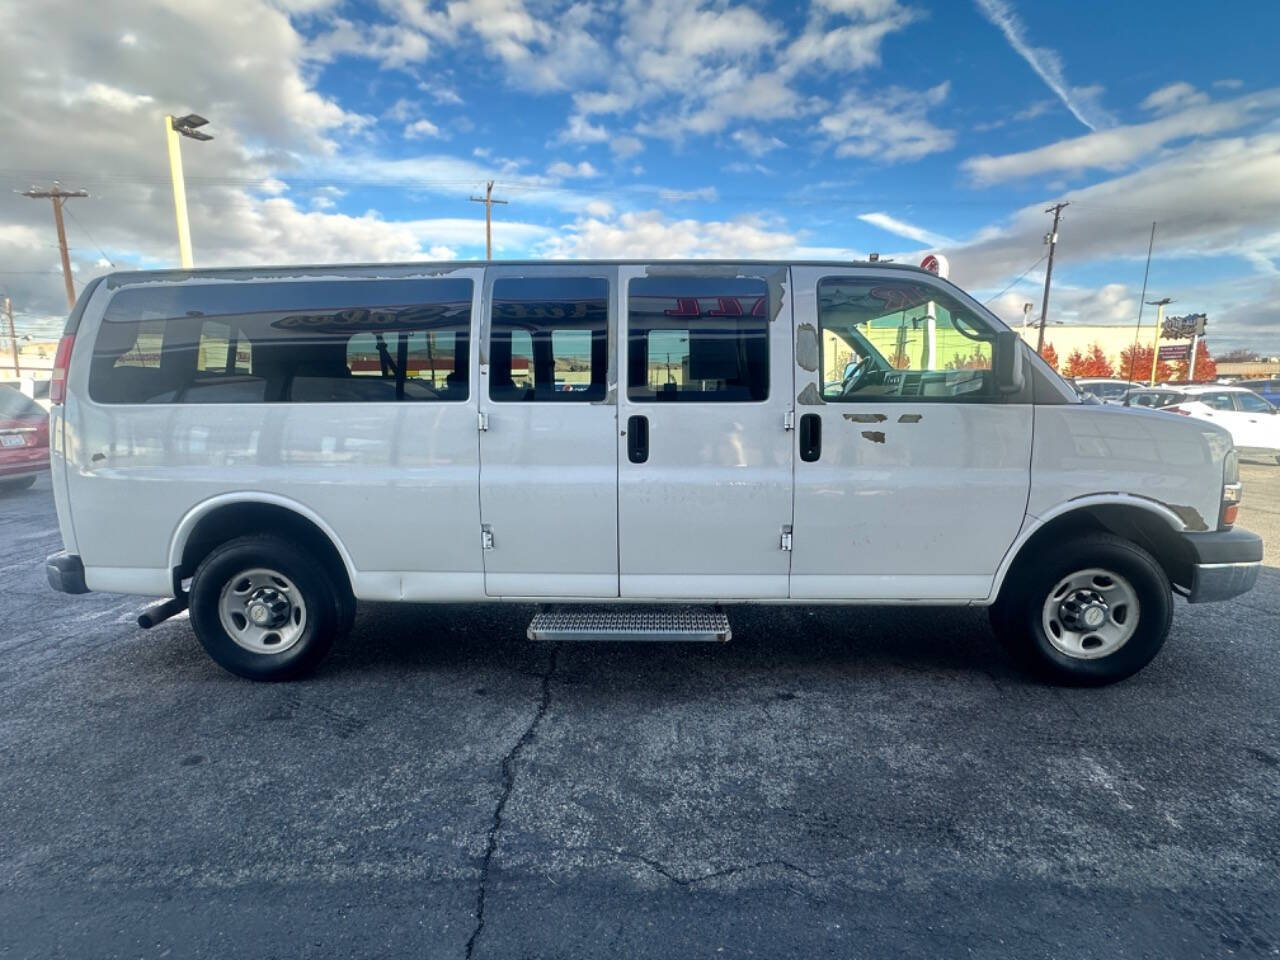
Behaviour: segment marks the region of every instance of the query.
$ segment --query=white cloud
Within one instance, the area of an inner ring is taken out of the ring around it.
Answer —
[[[796,248],[797,238],[792,232],[772,229],[759,218],[747,216],[724,221],[670,220],[657,211],[624,213],[615,220],[587,216],[566,226],[555,236],[547,239],[539,248],[539,254],[552,258],[735,258],[762,259],[786,257]]]
[[[588,161],[582,161],[575,165],[564,161],[556,161],[547,168],[548,175],[559,178],[593,178],[601,175]]]
[[[1005,0],[975,0],[980,12],[1001,31],[1015,52],[1023,59],[1081,123],[1093,130],[1111,125],[1113,121],[1109,114],[1096,104],[1098,90],[1089,88],[1072,88],[1066,81],[1060,56],[1052,49],[1032,46],[1026,36],[1025,26],[1011,5]]]
[[[641,152],[644,148],[643,142],[636,137],[623,135],[625,136],[616,136],[611,139],[609,144],[611,152],[620,160],[624,160]]]
[[[893,217],[882,211],[858,215],[858,219],[888,232],[917,242],[928,247],[944,247],[952,245],[954,241],[942,235]]]
[[[442,135],[439,127],[426,118],[421,118],[405,126],[403,133],[404,138],[408,140],[416,140],[430,138],[438,138]]]
[[[601,126],[593,124],[584,116],[580,114],[575,114],[570,116],[565,128],[559,135],[559,139],[564,142],[585,143],[598,143],[608,141],[611,135]]]
[[[679,203],[693,201],[709,203],[715,202],[718,198],[718,193],[715,187],[709,186],[690,190],[668,189],[662,189],[658,191],[659,200],[669,203]]]
[[[1273,112],[1280,106],[1280,87],[1220,103],[1191,106],[1144,123],[1113,128],[1053,143],[1032,150],[1001,156],[981,155],[965,160],[964,167],[976,183],[989,184],[1056,171],[1077,172],[1092,169],[1119,170],[1166,145],[1189,137],[1202,137],[1239,128]]]
[[[848,91],[837,106],[819,120],[819,130],[836,145],[836,156],[871,158],[885,164],[917,160],[927,155],[951,149],[955,141],[953,132],[936,126],[927,118],[928,111],[946,100],[950,83],[944,82],[932,88],[918,92],[892,87],[875,96],[859,91]]]
[[[763,134],[752,128],[744,128],[733,132],[731,138],[751,156],[759,157],[773,150],[785,146],[784,142],[776,136]]]
[[[1142,108],[1160,113],[1165,113],[1175,109],[1209,103],[1209,97],[1187,82],[1175,82],[1155,90],[1139,104]]]

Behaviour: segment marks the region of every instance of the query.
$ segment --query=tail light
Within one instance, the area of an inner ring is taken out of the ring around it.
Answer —
[[[49,390],[49,399],[51,404],[60,405],[65,402],[66,394],[66,382],[75,336],[71,335],[64,335],[60,340],[56,350]]]
[[[1226,529],[1232,526],[1237,520],[1242,496],[1242,484],[1239,479],[1238,456],[1233,448],[1227,454],[1224,460],[1224,476],[1219,525],[1219,529]]]

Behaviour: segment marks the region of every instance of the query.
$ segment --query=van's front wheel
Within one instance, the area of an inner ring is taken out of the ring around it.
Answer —
[[[1109,534],[1098,533],[1075,538],[1033,560],[1011,577],[991,613],[992,625],[1011,652],[1052,681],[1080,685],[1102,685],[1127,678],[1142,668],[1158,653],[1168,634],[1172,616],[1172,596],[1169,580],[1157,561],[1137,544]]]
[[[329,574],[317,562],[289,542],[271,535],[240,537],[216,548],[200,563],[192,579],[189,604],[192,627],[205,650],[222,667],[240,676],[257,680],[288,680],[309,671],[322,661],[346,625],[339,594]]]

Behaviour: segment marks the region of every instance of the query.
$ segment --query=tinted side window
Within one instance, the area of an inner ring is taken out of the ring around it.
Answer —
[[[586,402],[603,400],[607,392],[609,280],[598,277],[513,277],[494,280],[489,350],[490,398],[498,402]]]
[[[1270,413],[1273,408],[1265,399],[1252,393],[1243,392],[1235,394],[1236,399],[1239,405],[1241,410],[1251,413]]]
[[[818,306],[822,351],[823,398],[828,401],[847,402],[892,400],[972,402],[998,399],[992,368],[992,349],[995,333],[988,323],[963,304],[928,284],[906,279],[852,278],[826,278],[819,283]]]
[[[763,402],[769,394],[768,289],[764,279],[672,276],[651,276],[630,280],[628,292],[628,399],[641,402]]]
[[[1235,409],[1230,393],[1206,393],[1201,395],[1196,399],[1213,409],[1224,411],[1232,411]]]
[[[111,302],[94,344],[89,384],[92,400],[108,403],[320,402],[435,401],[466,399],[472,281],[442,277],[434,280],[193,284],[121,291]]]

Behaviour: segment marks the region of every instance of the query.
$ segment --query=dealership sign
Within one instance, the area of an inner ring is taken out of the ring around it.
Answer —
[[[1178,317],[1168,317],[1163,320],[1161,332],[1161,339],[1186,339],[1204,335],[1207,319],[1205,314],[1194,314]]]

